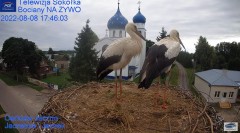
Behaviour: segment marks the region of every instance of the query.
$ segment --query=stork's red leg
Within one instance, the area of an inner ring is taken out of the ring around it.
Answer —
[[[117,81],[118,80],[117,75],[117,71],[115,69],[115,96],[117,100],[118,95],[117,97],[117,93],[118,89],[116,88],[118,88]]]
[[[166,101],[166,89],[164,89],[163,100],[162,108],[165,109],[167,108]]]
[[[120,86],[120,98],[122,94],[122,69],[120,69],[120,78],[119,76],[120,80],[119,78]]]

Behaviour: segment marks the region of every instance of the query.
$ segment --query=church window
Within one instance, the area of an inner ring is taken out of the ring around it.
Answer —
[[[113,32],[113,37],[115,37],[115,29]]]
[[[119,37],[122,37],[122,31],[120,29],[119,33]]]

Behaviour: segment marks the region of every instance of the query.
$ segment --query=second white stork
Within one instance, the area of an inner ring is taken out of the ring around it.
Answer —
[[[120,88],[120,96],[122,93],[122,87],[121,83],[122,77],[122,70],[131,60],[131,58],[135,56],[140,54],[142,49],[142,39],[145,40],[145,39],[137,29],[136,25],[132,23],[128,23],[125,27],[126,32],[130,35],[130,37],[122,38],[116,40],[109,45],[104,52],[103,52],[98,65],[97,68],[97,77],[100,81],[101,80],[114,70],[115,71],[116,95],[117,98],[117,95],[118,88],[117,83],[117,70],[121,69],[120,70],[119,82]]]
[[[139,88],[145,88],[145,89],[149,88],[153,80],[159,76],[161,76],[168,73],[170,70],[172,65],[179,53],[181,49],[180,43],[181,44],[185,50],[185,48],[179,36],[179,32],[176,30],[172,30],[169,36],[164,38],[157,43],[150,47],[150,48],[148,51],[147,57],[146,57],[141,71],[140,72],[140,83],[138,87]]]

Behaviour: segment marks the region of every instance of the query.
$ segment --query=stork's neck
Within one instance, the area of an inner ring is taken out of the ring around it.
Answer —
[[[136,41],[138,45],[140,45],[142,49],[142,38],[137,35],[136,33],[132,32],[130,33],[129,34],[132,40]]]
[[[133,50],[137,53],[134,53],[134,56],[140,54],[142,50],[142,46],[143,48],[142,43],[142,38],[137,35],[137,34],[133,32],[132,34],[129,34],[131,38],[131,40],[135,43],[130,44],[134,47],[135,50]]]
[[[179,37],[174,36],[170,36],[170,37],[172,40],[180,43],[179,39],[177,38]]]

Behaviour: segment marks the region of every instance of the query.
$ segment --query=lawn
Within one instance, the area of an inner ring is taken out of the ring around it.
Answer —
[[[28,82],[18,82],[12,78],[8,75],[4,73],[1,73],[0,78],[2,81],[3,81],[9,86],[24,85],[28,86],[29,87],[38,91],[40,91],[44,89],[41,87]]]
[[[3,119],[5,118],[0,118],[0,133],[19,133],[17,129],[6,129],[3,127],[7,124],[5,120]],[[1,115],[6,113],[1,106],[0,104],[0,117]],[[11,123],[12,125],[12,122],[8,122]]]
[[[70,75],[68,73],[64,72],[65,73],[60,73],[60,75],[54,75],[46,76],[48,77],[41,80],[42,81],[47,83],[51,83],[59,86],[57,87],[60,89],[62,89],[70,85],[71,84],[69,80],[70,79]]]
[[[29,87],[38,91],[42,91],[44,88],[40,86],[30,83],[25,83],[23,84]]]
[[[191,92],[197,96],[198,96],[198,93],[193,86],[194,80],[194,69],[192,68],[186,68],[187,75],[188,79],[188,84],[191,91]]]
[[[169,84],[175,86],[177,86],[179,83],[179,71],[176,65],[173,65],[171,69],[171,72],[169,80]]]
[[[176,65],[173,65],[171,69],[171,73],[169,79],[169,84],[175,86],[177,86],[178,85],[179,71]],[[139,77],[138,77],[134,79],[134,82],[138,84],[139,80]],[[153,83],[159,82],[159,77],[158,77],[154,79]],[[161,84],[165,84],[164,83],[166,79],[166,78],[162,79],[161,80]]]
[[[7,85],[12,86],[20,85],[21,83],[18,82],[7,75],[3,73],[0,74],[0,79],[6,83]]]

